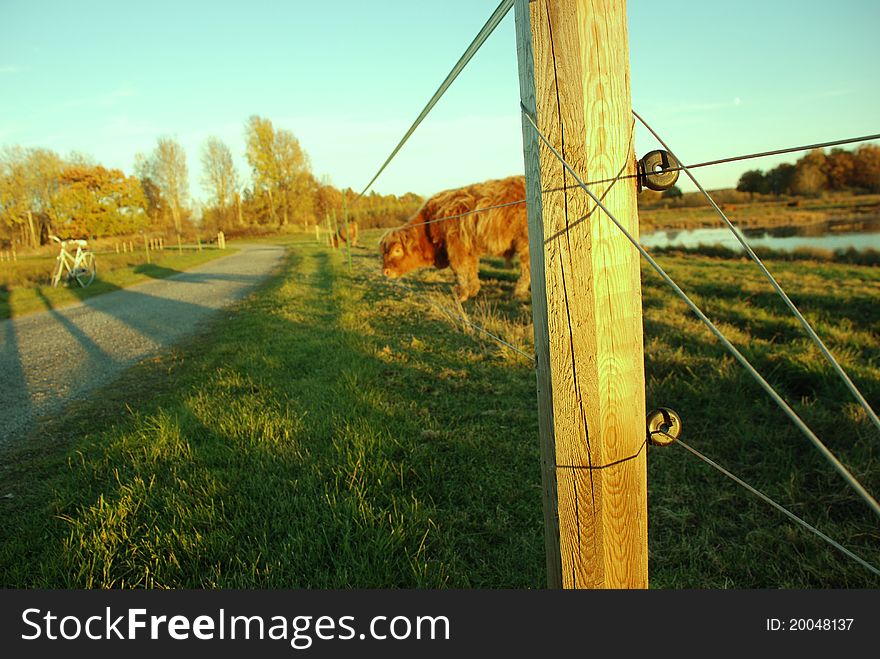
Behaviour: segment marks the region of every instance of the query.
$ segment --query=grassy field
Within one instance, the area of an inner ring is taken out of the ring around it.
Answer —
[[[218,319],[211,329],[162,357],[144,363],[0,456],[0,585],[33,587],[314,587],[541,587],[545,581],[534,374],[528,360],[467,330],[437,307],[453,308],[449,272],[426,271],[400,287],[381,279],[374,249],[355,249],[351,276],[344,255],[304,242],[292,245],[285,271]],[[694,318],[648,271],[643,273],[648,406],[668,405],[683,415],[686,440],[871,562],[880,564],[880,532],[875,518]],[[649,449],[649,519],[651,584],[658,588],[747,587],[880,587],[879,580],[678,447]],[[742,262],[693,255],[660,260],[874,493],[880,492],[880,438],[755,270]],[[771,262],[770,266],[875,406],[880,400],[880,268],[827,263]],[[489,260],[483,265],[484,291],[462,307],[470,319],[530,352],[530,309],[509,299],[516,274]]]
[[[22,258],[17,262],[0,262],[0,320],[52,308],[59,308],[79,301],[126,287],[148,279],[164,278],[217,258],[231,254],[230,250],[207,249],[200,251],[185,251],[180,253],[176,250],[169,249],[159,252],[152,252],[151,263],[146,263],[144,253],[138,252],[124,254],[100,253],[96,254],[97,274],[95,281],[87,288],[60,285],[57,289],[47,285],[55,262],[55,257]]]

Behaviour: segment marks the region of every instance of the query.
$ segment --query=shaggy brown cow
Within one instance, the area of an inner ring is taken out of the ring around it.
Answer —
[[[515,297],[528,296],[530,280],[529,250],[526,205],[521,203],[482,212],[471,212],[479,209],[526,199],[524,177],[518,176],[499,180],[493,180],[439,193],[427,200],[414,217],[403,227],[385,235],[380,244],[383,257],[383,272],[386,277],[395,278],[419,268],[433,266],[440,268],[451,267],[457,280],[456,293],[462,302],[479,292],[478,266],[482,254],[504,256],[509,261],[515,253],[519,256],[521,274],[514,290]],[[441,219],[462,214],[470,214],[448,220]]]
[[[346,226],[344,223],[339,226],[337,233],[331,237],[332,247],[337,248],[343,243],[347,242],[347,237]],[[358,226],[356,222],[348,222],[348,232],[351,236],[351,246],[355,246],[357,244],[358,236]]]

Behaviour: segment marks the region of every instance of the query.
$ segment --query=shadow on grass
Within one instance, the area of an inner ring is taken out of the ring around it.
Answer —
[[[182,273],[183,271],[158,265],[159,264],[142,264],[134,267],[133,271],[137,274],[141,274],[154,279],[162,279]]]
[[[6,586],[341,587],[542,586],[544,565],[537,429],[532,369],[500,363],[480,342],[404,308],[411,301],[359,272],[351,279],[328,252],[292,256],[285,277],[270,283],[212,331],[165,357],[136,367],[90,401],[71,409],[67,421],[46,427],[23,446],[2,456],[0,475],[15,497],[0,500],[5,519],[0,545],[0,577]],[[678,587],[878,586],[811,538],[780,524],[779,518],[676,448],[649,452],[652,581],[655,585]],[[731,401],[742,401],[740,375],[726,368],[691,381],[680,376],[649,385],[649,398],[667,404],[682,400],[688,434],[700,448],[731,460],[774,495],[811,504],[825,491],[819,511],[843,520],[835,535],[856,545],[867,543],[858,511],[837,485],[809,468],[792,472],[791,432],[764,422],[769,408],[752,409],[745,420]]]
[[[310,313],[294,321],[279,311],[279,284],[274,284],[210,339],[193,342],[176,358],[193,364],[180,382],[171,385],[179,365],[173,358],[138,367],[68,416],[63,436],[70,437],[36,471],[44,481],[29,495],[36,516],[11,512],[12,528],[22,529],[27,538],[45,534],[53,539],[33,549],[29,569],[7,549],[0,552],[6,584],[103,585],[284,587],[541,585],[542,558],[537,448],[532,440],[535,430],[510,443],[501,412],[465,404],[506,375],[488,359],[474,366],[467,355],[438,350],[422,360],[409,358],[413,334],[425,329],[416,319],[379,328],[376,337],[346,326],[348,309],[333,292],[347,283],[338,280],[325,255],[317,255],[307,298],[297,304]],[[25,476],[14,472],[58,430],[50,426],[5,461],[12,466],[11,483]],[[524,397],[531,398],[531,375],[525,370],[514,383]],[[466,347],[471,339],[452,333],[451,340]],[[486,450],[499,461],[487,473]],[[431,375],[444,369],[458,374],[439,378]],[[526,567],[507,569],[516,556]],[[112,422],[118,430],[94,431]],[[52,518],[42,516],[47,507],[57,512]],[[523,487],[533,495],[522,502]]]

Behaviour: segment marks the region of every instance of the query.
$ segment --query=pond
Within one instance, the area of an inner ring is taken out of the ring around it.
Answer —
[[[854,220],[836,220],[799,227],[779,227],[764,229],[743,229],[747,241],[754,247],[760,246],[782,251],[790,251],[804,247],[835,251],[839,249],[855,248],[860,251],[871,249],[880,251],[880,216]],[[736,250],[742,249],[733,234],[725,227],[713,228],[700,228],[692,230],[663,230],[642,234],[640,241],[644,247],[696,247],[700,245],[719,245]]]

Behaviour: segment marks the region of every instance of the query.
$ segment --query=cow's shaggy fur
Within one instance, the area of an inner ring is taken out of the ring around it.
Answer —
[[[515,254],[519,256],[521,274],[514,291],[516,297],[528,296],[530,279],[528,234],[525,202],[481,212],[477,209],[525,200],[525,177],[517,176],[499,180],[493,180],[439,193],[429,199],[405,226],[385,235],[380,243],[383,259],[383,271],[386,277],[398,277],[419,268],[433,266],[439,268],[451,267],[457,280],[456,293],[461,301],[476,295],[479,290],[478,267],[480,257],[484,254],[503,256],[509,261]],[[442,219],[463,214],[469,214],[449,220]]]
[[[348,222],[348,232],[346,232],[346,226],[344,223],[340,225],[337,232],[332,236],[331,240],[333,248],[337,248],[342,244],[347,242],[348,233],[351,237],[351,245],[353,246],[357,245],[358,237],[358,226],[356,222]]]

